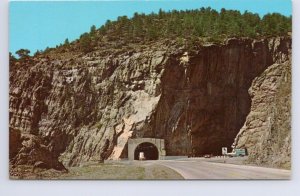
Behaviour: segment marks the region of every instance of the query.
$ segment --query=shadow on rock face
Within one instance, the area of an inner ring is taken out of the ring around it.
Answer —
[[[47,169],[55,169],[55,170],[68,172],[68,170],[62,163],[58,161],[58,156],[56,155],[48,149],[48,147],[42,144],[42,139],[37,136],[30,134],[21,134],[20,140],[19,140],[18,144],[20,144],[20,149],[19,147],[17,152],[16,152],[14,157],[10,157],[10,161],[12,165],[31,165],[33,166],[33,170],[34,172],[36,168]]]
[[[64,172],[64,173],[68,173],[69,171],[62,163],[58,161],[51,165],[52,164],[41,162],[43,161],[37,161],[33,166],[32,172],[35,172],[37,168],[44,169],[53,169]]]

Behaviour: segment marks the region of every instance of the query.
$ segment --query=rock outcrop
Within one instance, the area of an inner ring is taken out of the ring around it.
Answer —
[[[54,53],[50,57],[45,54],[35,57],[27,67],[10,70],[10,125],[11,131],[18,130],[21,134],[39,139],[39,147],[45,150],[51,159],[56,159],[69,166],[78,165],[86,161],[105,159],[118,159],[127,156],[127,144],[128,138],[141,137],[153,137],[165,139],[167,155],[187,155],[198,156],[208,153],[220,154],[221,146],[231,146],[233,140],[243,125],[251,107],[251,101],[248,91],[254,78],[261,75],[269,66],[276,63],[279,65],[288,60],[291,48],[291,37],[277,37],[258,40],[246,39],[230,39],[222,44],[206,44],[194,46],[191,50],[173,41],[164,40],[122,51],[107,51],[96,50],[87,54],[70,54],[63,56]],[[15,157],[20,157],[21,150]],[[48,162],[36,159],[35,164],[39,161]]]
[[[248,162],[257,164],[291,169],[291,61],[286,61],[285,63],[272,65],[259,76],[255,78],[249,91],[252,100],[251,103],[251,110],[246,119],[246,121],[236,138],[234,145],[238,148],[245,148],[248,150],[249,156]]]

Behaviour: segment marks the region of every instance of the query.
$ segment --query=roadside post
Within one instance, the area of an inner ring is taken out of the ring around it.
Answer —
[[[222,153],[223,161],[225,164],[225,158],[227,154],[227,147],[222,147]]]

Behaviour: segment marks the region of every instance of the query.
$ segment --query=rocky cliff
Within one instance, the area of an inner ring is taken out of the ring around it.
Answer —
[[[267,68],[260,76],[256,77],[252,83],[249,93],[251,97],[251,109],[242,128],[236,137],[234,145],[238,148],[245,148],[248,150],[249,156],[248,162],[257,164],[291,169],[291,88],[291,61],[286,61],[285,63],[279,64],[275,64]]]
[[[136,46],[126,50],[115,50],[105,51],[96,49],[86,54],[66,52],[62,55],[55,52],[51,55],[43,54],[35,57],[25,66],[17,68],[11,66],[10,73],[10,125],[11,141],[18,143],[11,154],[11,162],[15,164],[33,164],[39,160],[60,168],[59,160],[69,166],[78,165],[86,161],[99,160],[101,153],[107,159],[117,159],[127,156],[127,138],[152,137],[165,139],[167,155],[187,155],[198,156],[208,153],[220,154],[221,146],[231,146],[234,139],[247,118],[247,123],[253,110],[253,100],[256,96],[248,92],[249,88],[253,89],[256,81],[261,83],[263,79],[256,79],[269,69],[281,69],[290,58],[291,44],[291,37],[275,37],[256,40],[243,38],[237,39],[229,39],[220,44],[207,43],[191,47],[186,47],[174,41],[164,40]],[[237,140],[237,146],[244,146],[249,147],[249,153],[254,152],[254,142],[248,145],[245,138],[251,135],[244,126]],[[281,112],[289,112],[288,108],[284,107],[272,113],[275,117],[264,122],[274,121],[281,116]],[[279,103],[284,102],[283,98],[274,95],[275,99],[266,97],[265,103],[272,101]],[[261,146],[269,145],[267,139]],[[282,127],[278,121],[275,127]],[[290,143],[287,139],[280,143]],[[279,104],[273,104],[271,110]],[[281,140],[279,132],[277,139]],[[286,129],[286,134],[291,130]],[[282,75],[280,71],[275,73]]]

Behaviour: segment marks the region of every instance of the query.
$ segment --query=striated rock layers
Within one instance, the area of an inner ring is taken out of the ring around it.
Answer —
[[[26,68],[10,69],[10,126],[11,132],[18,131],[17,137],[10,140],[22,142],[12,152],[14,163],[21,161],[23,165],[29,162],[48,161],[37,158],[33,161],[31,156],[38,149],[42,148],[49,159],[62,161],[65,165],[74,166],[86,161],[99,160],[100,155],[106,159],[115,159],[127,157],[127,138],[152,137],[165,139],[167,155],[187,155],[198,156],[207,153],[220,154],[221,147],[226,146],[230,147],[235,137],[243,125],[251,107],[251,101],[248,91],[253,80],[262,74],[270,66],[280,68],[289,58],[291,47],[291,37],[278,37],[259,40],[245,39],[229,39],[223,44],[203,44],[189,49],[176,43],[166,40],[141,46],[125,51],[112,51],[108,52],[96,50],[87,54],[70,54],[62,58],[44,55],[36,56]],[[253,152],[246,141],[247,131],[243,131],[236,145],[249,147],[249,153]],[[27,141],[34,139],[40,141],[34,147],[21,150]],[[276,115],[288,108],[283,108],[272,114]],[[269,101],[283,102],[282,98],[274,99]],[[276,120],[272,117],[271,121]]]

